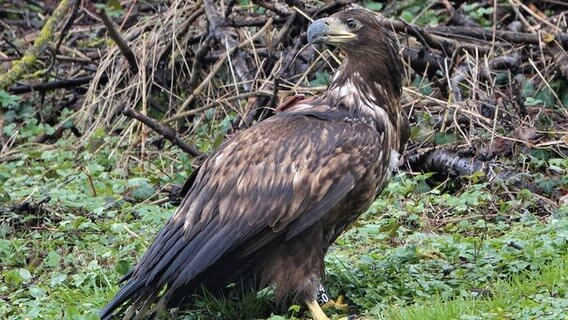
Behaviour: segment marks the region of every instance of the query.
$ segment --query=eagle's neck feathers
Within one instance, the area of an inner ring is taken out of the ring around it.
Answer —
[[[399,101],[400,95],[400,78],[396,78],[389,75],[385,76],[385,72],[380,70],[373,70],[373,66],[368,65],[365,70],[364,65],[359,63],[355,64],[348,60],[336,71],[326,92],[323,99],[331,106],[337,108],[344,108],[350,111],[353,117],[372,120],[380,131],[394,132],[396,129],[401,110]]]

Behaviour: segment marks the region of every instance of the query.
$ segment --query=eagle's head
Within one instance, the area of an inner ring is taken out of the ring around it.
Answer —
[[[339,12],[327,18],[323,18],[315,21],[310,26],[307,34],[309,42],[313,44],[322,43],[338,47],[344,51],[350,58],[370,56],[367,54],[376,54],[377,50],[390,54],[391,49],[396,49],[396,44],[391,34],[380,24],[378,16],[371,12],[363,9],[354,9],[340,12]]]
[[[312,44],[322,43],[338,47],[346,54],[347,61],[343,70],[349,73],[359,72],[366,82],[374,81],[388,88],[393,95],[399,96],[402,88],[402,64],[398,50],[398,45],[392,33],[382,26],[378,16],[372,12],[362,9],[354,9],[335,13],[329,17],[316,20],[310,25],[307,33],[308,41]]]
[[[343,103],[351,109],[366,114],[370,114],[381,122],[390,124],[401,132],[400,146],[405,143],[408,133],[408,121],[401,108],[399,100],[402,92],[402,84],[403,70],[398,45],[393,34],[382,25],[379,17],[372,12],[362,9],[353,9],[336,13],[329,17],[316,20],[309,26],[307,34],[308,40],[311,44],[323,43],[337,47],[345,53],[345,59],[333,76],[325,96],[330,101],[331,105]]]

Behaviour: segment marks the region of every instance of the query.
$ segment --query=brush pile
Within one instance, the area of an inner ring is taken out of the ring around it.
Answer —
[[[121,146],[142,155],[150,148],[163,148],[166,141],[181,148],[191,156],[198,157],[220,141],[204,144],[197,138],[202,130],[218,129],[226,136],[271,116],[278,105],[295,95],[314,95],[324,90],[330,74],[342,58],[332,49],[307,46],[305,31],[311,20],[354,6],[380,11],[383,25],[397,33],[405,62],[407,78],[403,101],[414,128],[405,163],[407,170],[440,172],[442,177],[463,178],[480,172],[490,181],[502,181],[515,188],[528,188],[537,194],[545,194],[553,205],[568,191],[554,186],[565,186],[557,172],[543,172],[554,184],[539,185],[524,172],[523,161],[568,156],[568,60],[567,5],[558,1],[525,2],[517,0],[471,3],[463,1],[399,1],[383,2],[339,0],[331,1],[251,1],[173,0],[149,2],[107,2],[106,6],[78,1],[61,1],[66,13],[53,29],[38,31],[57,4],[48,0],[34,5],[0,3],[4,42],[0,44],[1,71],[9,74],[20,59],[25,60],[44,32],[52,32],[52,38],[33,52],[33,59],[15,83],[0,75],[1,102],[0,125],[3,131],[0,159],[10,159],[17,146],[31,140],[16,134],[30,117],[11,109],[8,93],[37,101],[35,110],[27,110],[43,129],[31,141],[44,143],[59,139],[68,131],[80,138],[84,147],[93,135],[121,135]]]

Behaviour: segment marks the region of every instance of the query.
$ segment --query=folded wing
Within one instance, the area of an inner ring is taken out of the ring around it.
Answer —
[[[132,305],[131,311],[140,313],[161,299],[160,306],[164,304],[178,288],[185,286],[222,258],[229,256],[240,256],[250,254],[284,234],[286,239],[290,239],[323,217],[347,195],[361,178],[370,162],[378,160],[382,135],[363,123],[345,121],[345,111],[327,109],[323,112],[284,112],[245,130],[226,142],[203,164],[183,202],[159,234],[117,295],[101,313],[102,318],[111,316],[115,309],[127,302]],[[165,287],[165,292],[158,294]]]

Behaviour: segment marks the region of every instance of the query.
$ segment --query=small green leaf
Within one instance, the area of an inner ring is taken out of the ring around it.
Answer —
[[[52,251],[48,253],[48,254],[45,261],[45,266],[53,268],[60,264],[61,257],[57,252],[53,251]]]
[[[410,12],[408,11],[403,11],[399,18],[403,19],[406,22],[411,23],[413,20],[415,16]]]
[[[532,156],[538,159],[543,160],[548,160],[551,156],[551,154],[549,150],[541,149],[532,149],[530,153]]]
[[[376,1],[366,0],[364,1],[363,2],[363,7],[365,7],[367,9],[374,11],[378,11],[382,10],[383,6],[383,4]]]
[[[31,287],[30,285],[29,291],[30,295],[35,298],[39,298],[45,295],[46,291],[38,286],[32,285]]]
[[[501,72],[497,74],[495,78],[495,83],[498,85],[504,85],[508,83],[509,79],[509,73],[507,72]]]
[[[29,281],[32,277],[30,272],[26,269],[20,268],[18,271],[19,276],[21,280],[25,282]]]
[[[125,260],[119,260],[116,265],[115,270],[118,273],[122,275],[123,275],[130,271],[132,267],[131,263]]]
[[[152,197],[156,192],[156,191],[153,187],[148,185],[144,185],[132,191],[131,195],[135,200],[139,201],[143,201],[148,199]]]
[[[63,283],[64,283],[67,278],[67,275],[63,274],[52,274],[50,283],[50,287],[55,287]]]
[[[223,138],[225,138],[223,134],[219,134],[216,138],[213,144],[213,148],[215,149],[219,147],[223,142],[225,139]]]
[[[301,307],[298,305],[294,305],[296,304],[292,305],[288,308],[288,311],[295,313],[298,313],[300,311]]]
[[[541,179],[537,181],[537,183],[538,187],[545,193],[549,195],[551,195],[554,190],[557,186],[557,182],[551,179]]]
[[[554,95],[550,89],[546,88],[544,88],[536,94],[534,98],[539,101],[543,101],[541,102],[546,106],[552,106],[554,105],[556,101]]]
[[[18,96],[9,94],[9,93],[3,90],[0,90],[0,107],[4,107],[4,108],[8,109],[8,107],[15,107],[19,105],[21,98]]]
[[[4,271],[3,274],[3,278],[4,282],[12,286],[16,286],[22,283],[22,279],[19,273],[19,270],[10,270],[8,271]]]
[[[447,144],[452,143],[456,141],[456,137],[455,134],[447,132],[439,132],[435,134],[434,139],[435,144],[441,145],[442,144]]]
[[[534,95],[536,91],[532,82],[528,80],[523,80],[521,87],[521,93],[523,97],[530,97]]]
[[[119,0],[107,0],[106,2],[106,6],[115,10],[122,10],[122,6]]]
[[[329,84],[330,78],[330,74],[326,72],[317,72],[314,79],[310,81],[310,86],[313,87],[327,86]]]

